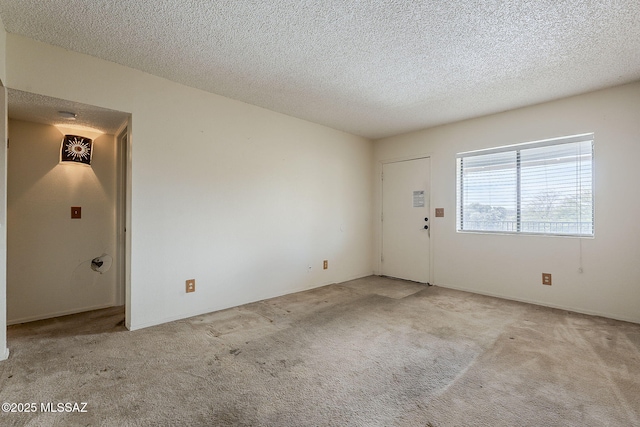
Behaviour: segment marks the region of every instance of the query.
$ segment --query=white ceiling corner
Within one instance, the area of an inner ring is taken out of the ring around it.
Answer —
[[[142,70],[177,82],[366,137],[378,138],[551,100],[640,79],[640,1],[529,0],[511,1],[485,0],[418,1],[408,0],[363,0],[355,2],[340,0],[91,0],[0,0],[0,14],[7,31]]]

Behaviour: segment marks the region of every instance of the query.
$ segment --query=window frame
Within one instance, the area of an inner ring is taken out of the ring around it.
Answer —
[[[567,136],[490,148],[456,153],[456,232],[460,233],[481,234],[494,234],[567,237],[582,238],[595,238],[595,232],[595,137],[594,132]],[[591,234],[548,232],[539,232],[521,231],[522,220],[521,215],[522,210],[521,201],[521,150],[591,141]],[[464,230],[464,169],[463,164],[465,158],[507,152],[514,152],[516,156],[516,231],[500,230]]]

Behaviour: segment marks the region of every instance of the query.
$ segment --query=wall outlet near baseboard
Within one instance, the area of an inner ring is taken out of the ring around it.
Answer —
[[[195,291],[195,279],[188,279],[190,280],[186,280],[186,293],[196,292]]]
[[[542,284],[545,285],[551,286],[552,284],[552,275],[549,273],[542,273]]]
[[[324,260],[323,263],[323,269],[326,270],[328,269],[328,260]]]

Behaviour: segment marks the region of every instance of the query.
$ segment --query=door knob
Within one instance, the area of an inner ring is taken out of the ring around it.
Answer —
[[[424,229],[428,229],[429,227],[430,226],[426,225],[425,224]]]

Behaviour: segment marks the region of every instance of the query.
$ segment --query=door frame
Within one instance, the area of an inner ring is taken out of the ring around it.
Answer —
[[[118,264],[117,277],[118,284],[116,298],[116,304],[125,304],[125,327],[130,330],[131,320],[131,205],[132,183],[131,177],[132,165],[132,115],[130,114],[126,124],[116,133],[117,173],[117,200],[116,204],[117,254]]]
[[[378,225],[376,228],[378,234],[377,243],[377,250],[374,259],[374,267],[377,275],[382,275],[382,270],[383,242],[383,223],[382,219],[383,211],[383,166],[387,164],[428,158],[430,162],[429,173],[429,216],[433,219],[435,210],[433,202],[433,172],[432,161],[433,157],[431,153],[419,155],[398,157],[380,160],[377,165],[376,175],[377,177],[376,182],[378,198],[377,202],[378,208],[377,217]],[[434,260],[434,233],[430,233],[429,244],[429,261],[430,265],[429,272],[428,284],[434,285],[434,273],[435,269]],[[430,222],[431,231],[433,231],[433,226],[434,222]]]

